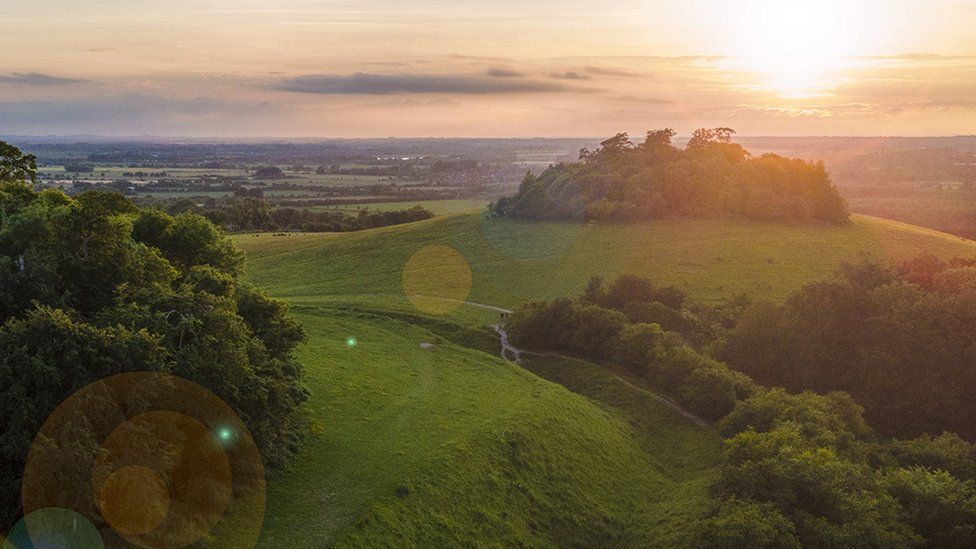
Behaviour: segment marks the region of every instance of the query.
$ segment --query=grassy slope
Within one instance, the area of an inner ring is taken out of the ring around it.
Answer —
[[[292,468],[271,478],[263,547],[318,547],[330,544],[384,546],[406,543],[433,546],[468,544],[479,538],[505,544],[564,545],[585,541],[591,544],[661,545],[679,543],[692,520],[707,502],[706,490],[718,457],[718,440],[663,407],[652,405],[625,414],[597,404],[488,354],[453,345],[421,327],[398,320],[315,307],[299,307],[296,311],[311,336],[300,357],[307,366],[317,431]],[[349,335],[359,339],[353,350],[344,344]],[[421,349],[421,342],[437,343],[433,349]]]
[[[252,281],[276,294],[298,301],[347,300],[388,308],[408,306],[402,292],[402,269],[411,254],[428,244],[450,244],[463,254],[474,271],[474,284],[469,300],[510,307],[532,298],[549,298],[579,293],[591,275],[610,277],[624,273],[643,274],[661,283],[676,284],[701,300],[715,300],[740,293],[780,300],[802,284],[824,278],[840,264],[869,254],[885,259],[905,258],[927,251],[943,256],[975,254],[974,242],[897,222],[859,216],[847,227],[790,226],[728,220],[665,220],[642,225],[567,225],[503,221],[485,222],[475,215],[463,215],[358,233],[301,235],[285,237],[242,235],[236,240],[248,253]],[[438,276],[438,265],[430,266],[430,276]]]
[[[344,235],[240,236],[236,241],[248,252],[250,280],[294,302],[311,339],[302,351],[313,395],[309,406],[320,428],[290,471],[272,477],[263,546],[382,545],[459,545],[486,538],[508,544],[676,544],[707,500],[706,490],[718,458],[717,437],[699,429],[598,367],[580,361],[534,359],[525,366],[539,377],[485,353],[453,345],[433,334],[431,322],[406,316],[387,318],[388,311],[412,311],[401,290],[401,271],[411,253],[432,242],[453,245],[467,257],[475,276],[470,300],[512,306],[527,298],[575,294],[590,276],[635,272],[684,287],[701,299],[716,299],[737,291],[779,299],[800,284],[822,277],[844,260],[855,259],[866,250],[884,257],[907,257],[926,250],[942,255],[972,254],[971,242],[892,222],[860,217],[845,228],[791,227],[744,222],[677,220],[638,226],[569,226],[504,222],[487,226],[476,216],[467,215]],[[493,321],[495,314],[465,306],[451,317],[472,325]],[[348,335],[360,339],[356,350],[344,347]],[[437,341],[434,349],[420,349],[420,342]],[[430,266],[430,276],[438,276],[439,265]]]

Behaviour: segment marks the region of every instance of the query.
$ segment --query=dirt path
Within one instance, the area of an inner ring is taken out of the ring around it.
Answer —
[[[509,343],[508,335],[500,325],[495,325],[494,328],[500,337],[502,348],[501,353],[501,357],[506,360],[511,360],[519,364],[523,351],[516,348]],[[512,359],[509,358],[510,355]]]
[[[416,297],[428,299],[432,299],[447,302],[466,305],[502,313],[509,314],[514,311],[507,309],[491,305],[456,299],[432,296],[422,295],[417,295],[412,295],[409,297]]]
[[[573,360],[573,358],[555,353],[542,353],[518,349],[509,343],[509,337],[502,326],[499,324],[494,326],[495,331],[499,334],[502,348],[501,353],[502,358],[519,364],[524,355],[560,358]],[[709,429],[711,426],[708,422],[685,409],[669,398],[645,388],[634,384],[620,376],[615,376],[622,382],[632,388],[645,393],[656,400],[672,409],[682,416],[703,428]],[[512,310],[482,303],[444,298],[434,298],[493,311],[505,314],[512,314]],[[429,298],[432,296],[416,296]]]

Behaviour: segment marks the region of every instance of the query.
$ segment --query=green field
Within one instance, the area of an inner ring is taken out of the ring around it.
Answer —
[[[249,280],[290,301],[310,336],[299,357],[307,369],[315,431],[291,469],[271,476],[263,545],[268,547],[476,545],[481,539],[502,545],[680,546],[709,501],[707,490],[720,460],[717,436],[692,424],[637,387],[589,362],[536,357],[519,366],[498,359],[495,340],[482,327],[497,320],[495,312],[465,305],[441,321],[415,311],[402,291],[402,271],[411,254],[430,244],[450,245],[462,253],[473,271],[472,301],[511,307],[526,299],[576,294],[590,276],[635,272],[684,287],[696,297],[712,301],[738,291],[779,300],[803,283],[823,277],[842,262],[869,253],[895,259],[930,251],[944,256],[973,254],[973,242],[889,221],[859,216],[844,228],[772,225],[740,221],[669,220],[642,225],[576,225],[484,221],[480,215],[467,214],[357,233],[234,236],[236,243],[247,252]],[[434,264],[424,274],[437,281],[445,266]]]
[[[427,209],[440,216],[449,215],[459,213],[484,210],[489,201],[473,199],[471,200],[457,199],[455,200],[437,200],[369,203],[336,205],[332,206],[312,206],[308,209],[315,211],[341,211],[347,213],[355,213],[364,208],[373,211],[386,211],[399,210],[419,206]]]

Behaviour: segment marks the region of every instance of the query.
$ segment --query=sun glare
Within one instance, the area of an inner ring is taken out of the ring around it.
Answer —
[[[837,0],[805,1],[775,0],[757,0],[727,8],[726,22],[733,31],[727,37],[731,62],[736,68],[758,75],[757,86],[785,97],[806,97],[820,95],[829,91],[832,75],[836,71],[851,65],[856,55],[862,52],[866,44],[877,41],[882,25],[864,27],[864,22],[872,19],[863,17],[856,17],[852,10],[869,11],[863,3],[859,7]],[[861,21],[862,28],[852,28],[851,21]]]

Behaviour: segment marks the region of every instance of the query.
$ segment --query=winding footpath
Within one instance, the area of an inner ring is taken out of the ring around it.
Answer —
[[[712,428],[708,422],[689,411],[673,400],[648,389],[634,384],[620,376],[614,375],[617,379],[631,388],[646,394],[650,397],[670,408],[686,419],[705,429]],[[501,356],[504,360],[513,362],[517,364],[521,362],[523,356],[529,356],[550,357],[574,360],[574,358],[556,353],[542,353],[519,349],[510,344],[508,335],[500,323],[493,327],[495,331],[499,336],[502,348]],[[444,298],[435,298],[493,311],[505,314],[512,314],[512,310],[481,303]],[[429,296],[417,296],[421,297],[431,297]]]
[[[619,381],[631,388],[645,394],[670,408],[685,418],[702,428],[708,429],[711,427],[710,423],[689,411],[673,400],[643,387],[637,385],[620,376],[613,374]],[[559,358],[570,360],[579,360],[568,356],[555,353],[544,353],[522,350],[518,349],[510,344],[507,334],[500,324],[493,328],[499,334],[502,346],[501,357],[506,360],[510,360],[509,356],[514,357],[514,362],[520,363],[522,355]]]

